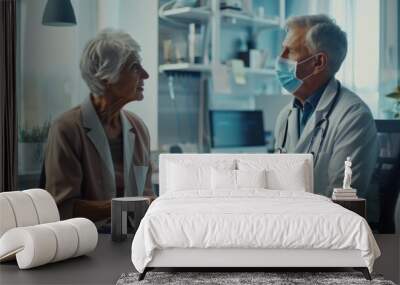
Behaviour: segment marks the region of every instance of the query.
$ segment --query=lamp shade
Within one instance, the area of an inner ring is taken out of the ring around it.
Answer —
[[[72,26],[77,24],[75,14],[70,0],[48,0],[44,12],[42,22],[43,25],[52,26]]]

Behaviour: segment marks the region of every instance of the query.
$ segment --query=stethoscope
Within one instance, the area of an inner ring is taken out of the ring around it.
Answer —
[[[338,85],[337,84],[337,89],[332,102],[327,113],[325,115],[316,125],[314,128],[310,142],[308,147],[307,152],[313,154],[314,160],[314,168],[315,166],[320,152],[326,136],[329,125],[329,118],[338,100],[340,93],[341,89],[341,85],[339,81],[337,81]],[[277,150],[281,153],[285,153],[287,152],[285,148],[286,143],[287,139],[288,131],[289,118],[293,110],[290,110],[287,117],[283,139],[281,145]],[[318,147],[317,152],[311,151],[313,147],[316,138],[320,129],[322,129],[321,139]],[[325,122],[325,128],[322,128],[322,126]]]

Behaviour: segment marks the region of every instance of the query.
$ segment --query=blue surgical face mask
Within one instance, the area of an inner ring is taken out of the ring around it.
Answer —
[[[299,79],[296,75],[297,70],[298,66],[311,58],[315,56],[315,54],[305,59],[300,62],[298,62],[280,57],[278,57],[275,63],[275,71],[278,78],[283,88],[287,90],[289,93],[293,93],[298,90],[306,79],[313,75],[313,72],[309,75],[302,79]]]

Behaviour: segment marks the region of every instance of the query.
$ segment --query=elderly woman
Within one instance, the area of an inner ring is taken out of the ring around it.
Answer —
[[[82,76],[90,90],[90,96],[80,105],[66,112],[53,122],[50,130],[45,158],[46,188],[54,197],[58,205],[62,218],[66,218],[78,216],[88,218],[95,222],[110,217],[111,203],[111,198],[125,196],[152,196],[149,132],[141,119],[134,114],[122,109],[125,104],[132,101],[142,101],[144,82],[149,76],[142,66],[139,54],[140,48],[136,41],[128,34],[121,31],[105,30],[88,42],[81,57],[80,68]]]

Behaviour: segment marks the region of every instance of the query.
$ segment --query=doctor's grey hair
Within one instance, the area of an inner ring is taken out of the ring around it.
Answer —
[[[346,34],[335,22],[335,21],[328,16],[323,14],[319,14],[317,15],[311,15],[297,16],[289,18],[286,23],[286,29],[289,30],[295,27],[307,28],[306,41],[307,48],[314,54],[318,52],[323,52],[327,54],[328,60],[327,64],[330,75],[334,75],[339,69],[347,53],[347,38]]]
[[[99,32],[96,37],[90,40],[89,41],[83,51],[80,62],[80,66],[81,74],[87,85],[91,93],[96,96],[100,96],[104,95],[105,83],[114,83],[118,81],[122,69],[127,65],[132,65],[141,61],[139,54],[140,50],[140,46],[129,34],[120,30],[106,29]]]

